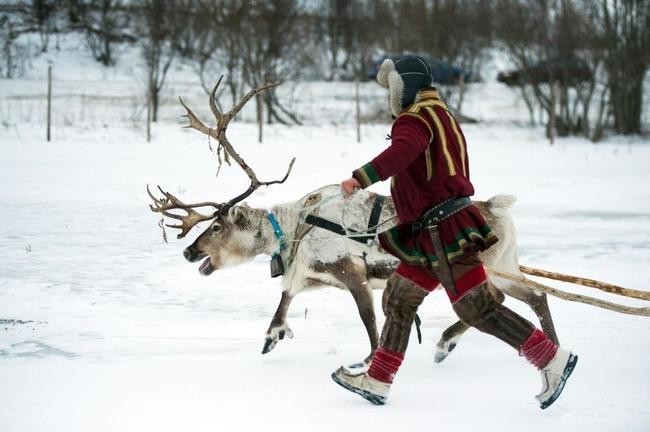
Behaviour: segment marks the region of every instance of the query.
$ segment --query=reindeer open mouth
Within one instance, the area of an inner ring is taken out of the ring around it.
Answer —
[[[207,276],[214,272],[215,269],[211,262],[211,258],[208,256],[201,264],[199,267],[199,271],[202,275]]]
[[[192,245],[183,250],[183,255],[188,262],[194,263],[199,261],[203,259],[199,267],[199,272],[203,275],[209,275],[215,271],[215,267],[212,265],[210,256],[203,252],[198,251],[198,249]]]

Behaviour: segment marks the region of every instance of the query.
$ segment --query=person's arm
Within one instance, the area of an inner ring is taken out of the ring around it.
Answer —
[[[424,120],[415,114],[399,116],[393,128],[391,145],[370,162],[354,171],[352,177],[357,180],[361,188],[366,188],[379,181],[386,180],[404,169],[420,154],[425,151],[431,140],[431,132]]]

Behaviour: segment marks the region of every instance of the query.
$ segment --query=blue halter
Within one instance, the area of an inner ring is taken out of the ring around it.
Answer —
[[[286,248],[286,240],[285,235],[273,213],[267,211],[267,218],[271,224],[273,228],[275,236],[279,240],[280,244],[279,249],[273,255],[273,257],[280,255],[282,251]]]

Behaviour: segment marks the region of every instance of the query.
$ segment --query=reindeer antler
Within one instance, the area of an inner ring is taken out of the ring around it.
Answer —
[[[225,134],[229,123],[252,97],[261,93],[268,89],[278,86],[280,82],[273,83],[254,88],[239,101],[231,110],[224,114],[218,108],[216,102],[216,92],[223,78],[222,75],[211,92],[209,99],[209,105],[217,123],[216,128],[207,127],[179,97],[179,101],[187,112],[183,117],[187,118],[190,123],[184,127],[196,130],[215,139],[219,144],[219,149],[223,148],[226,162],[230,163],[229,158],[234,159],[247,175],[251,182],[247,190],[225,203],[205,202],[201,203],[185,204],[173,195],[158,187],[164,198],[157,198],[147,189],[148,194],[154,202],[150,207],[152,211],[157,212],[174,219],[180,220],[181,224],[165,226],[180,229],[181,233],[176,236],[180,239],[184,237],[197,223],[212,219],[225,212],[234,205],[248,197],[261,186],[266,186],[282,183],[288,178],[296,158],[291,160],[286,173],[281,180],[265,181],[259,181],[255,173],[234,149]],[[213,215],[204,215],[194,210],[194,208],[211,206],[215,208]],[[177,209],[182,210],[188,214],[183,216],[168,211]]]
[[[188,119],[190,123],[184,127],[194,129],[215,139],[224,150],[227,161],[229,156],[236,161],[239,166],[243,169],[251,181],[249,188],[245,192],[221,205],[223,212],[235,204],[245,199],[261,186],[267,186],[273,184],[281,184],[287,179],[292,169],[295,159],[291,160],[285,175],[281,180],[276,180],[265,182],[259,181],[255,173],[237,152],[236,152],[226,136],[226,130],[230,122],[252,97],[261,93],[268,89],[276,87],[282,83],[277,82],[254,88],[241,99],[231,110],[224,114],[218,109],[215,99],[217,90],[223,78],[222,75],[216,84],[210,94],[209,101],[210,108],[216,120],[217,124],[217,128],[210,128],[205,125],[183,101],[179,96],[180,102],[186,110],[184,117]]]
[[[163,198],[157,198],[152,194],[147,184],[147,192],[152,200],[154,201],[154,205],[150,205],[150,209],[154,212],[160,213],[167,217],[181,221],[181,224],[164,224],[171,228],[175,228],[182,231],[176,236],[179,239],[183,238],[194,226],[200,222],[213,219],[220,210],[221,212],[222,204],[211,202],[205,202],[189,204],[184,203],[170,193],[165,191],[159,186],[157,186],[159,190],[164,196]],[[215,208],[215,212],[209,215],[202,214],[194,210],[194,208],[203,207],[207,207],[211,206]],[[170,212],[169,210],[178,210],[176,209],[185,211],[188,214],[184,216]]]

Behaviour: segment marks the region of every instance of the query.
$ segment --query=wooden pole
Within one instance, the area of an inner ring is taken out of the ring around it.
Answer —
[[[50,64],[48,67],[48,82],[47,105],[47,130],[46,137],[48,142],[51,141],[51,104],[52,82],[52,67]]]
[[[361,142],[361,127],[360,102],[359,81],[357,78],[355,81],[355,90],[356,112],[356,126],[357,138],[357,142]]]
[[[609,310],[631,315],[644,316],[650,316],[650,307],[632,307],[618,304],[577,294],[569,293],[538,283],[527,278],[491,269],[487,269],[490,274],[514,281],[518,282],[531,289],[543,292],[565,300],[587,304]]]
[[[519,265],[521,272],[531,275],[575,284],[598,289],[602,291],[627,297],[650,301],[650,292],[643,291],[626,288],[611,284],[591,279],[574,276],[535,268]]]
[[[85,111],[86,101],[86,97],[85,93],[82,93],[81,98],[81,109],[80,122],[83,124],[85,121]]]

